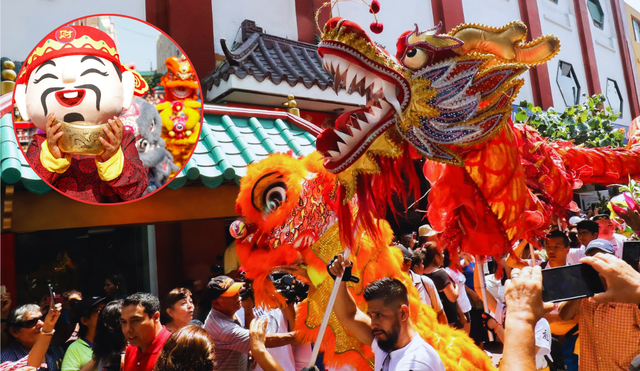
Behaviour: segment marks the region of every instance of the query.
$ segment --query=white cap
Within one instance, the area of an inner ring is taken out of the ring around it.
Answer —
[[[569,220],[569,224],[576,224],[580,222],[585,219],[578,216],[572,216]]]

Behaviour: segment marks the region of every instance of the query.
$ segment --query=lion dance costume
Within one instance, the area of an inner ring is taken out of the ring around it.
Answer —
[[[572,190],[584,182],[612,183],[630,175],[640,175],[639,149],[583,149],[568,143],[548,143],[532,128],[511,123],[511,104],[523,81],[516,78],[533,65],[547,61],[558,52],[559,40],[546,36],[525,44],[526,27],[519,21],[498,29],[475,25],[461,25],[448,34],[438,35],[439,27],[423,32],[410,30],[399,37],[397,60],[371,41],[367,33],[355,23],[336,17],[328,22],[319,49],[325,69],[333,74],[335,90],[341,87],[367,97],[368,108],[340,115],[333,128],[326,129],[317,140],[318,152],[299,160],[281,153],[249,166],[237,199],[237,212],[244,217],[243,232],[237,236],[237,251],[248,278],[253,280],[256,303],[275,307],[284,303],[268,277],[273,268],[287,266],[310,285],[309,296],[298,309],[296,330],[303,341],[314,341],[334,283],[326,271],[326,264],[346,246],[351,247],[355,273],[362,281],[348,284],[360,309],[367,309],[362,293],[368,283],[383,277],[394,277],[404,282],[410,293],[410,313],[418,333],[437,350],[447,370],[493,370],[490,360],[463,332],[438,324],[432,308],[422,304],[408,276],[401,272],[401,253],[389,247],[393,232],[383,219],[394,195],[419,194],[412,159],[427,157],[423,170],[431,184],[428,217],[435,229],[441,232],[450,247],[462,246],[462,250],[477,255],[497,255],[509,252],[516,239],[539,237],[554,216],[562,216],[572,200]],[[332,314],[322,346],[327,366],[351,365],[359,370],[373,368],[371,349],[350,335]]]
[[[181,168],[188,160],[193,149],[197,143],[199,137],[201,121],[201,103],[197,101],[199,87],[195,73],[191,65],[184,55],[180,58],[173,56],[166,59],[165,63],[168,69],[167,75],[162,77],[160,83],[165,89],[165,102],[161,103],[156,106],[160,113],[163,125],[162,136],[168,149],[174,157],[174,162]]]

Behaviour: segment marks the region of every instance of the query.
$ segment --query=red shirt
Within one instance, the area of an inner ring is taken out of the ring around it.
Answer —
[[[171,332],[167,330],[163,325],[162,330],[158,333],[148,348],[143,353],[139,347],[129,345],[126,350],[123,371],[152,371],[154,367],[159,354],[168,338],[171,336]]]

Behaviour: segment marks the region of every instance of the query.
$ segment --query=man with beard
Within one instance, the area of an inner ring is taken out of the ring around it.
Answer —
[[[135,94],[142,95],[149,87],[136,72],[128,70],[121,62],[113,40],[105,33],[91,26],[62,26],[53,31],[39,43],[25,61],[15,88],[15,100],[23,118],[31,120],[45,134],[35,134],[26,154],[27,159],[34,170],[42,179],[66,195],[85,202],[120,202],[138,199],[147,187],[147,171],[139,160],[133,133],[125,132],[122,122],[117,118],[122,111],[130,106]],[[73,141],[89,146],[97,146],[97,140],[105,151],[95,156],[66,153],[59,145],[64,133],[61,124],[57,119],[70,123],[81,121],[92,124],[107,124],[102,127],[104,137],[98,137],[98,133],[92,133],[88,137],[75,137]]]
[[[434,348],[427,344],[414,329],[409,315],[408,296],[407,289],[399,280],[390,278],[383,278],[373,282],[365,288],[364,297],[368,306],[367,314],[358,309],[354,300],[347,288],[346,283],[351,277],[350,263],[341,254],[336,256],[328,268],[331,275],[338,276],[344,273],[343,280],[340,285],[334,308],[335,313],[339,321],[363,343],[371,346],[375,356],[375,370],[387,371],[391,370],[404,371],[414,370],[435,371],[444,371],[444,366]]]

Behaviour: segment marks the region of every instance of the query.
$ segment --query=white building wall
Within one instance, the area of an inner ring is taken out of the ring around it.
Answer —
[[[558,0],[558,5],[549,0],[537,0],[543,34],[552,34],[556,36],[560,39],[560,52],[555,58],[547,63],[548,67],[554,106],[556,110],[560,111],[564,110],[567,106],[564,101],[557,82],[558,72],[558,68],[560,61],[566,62],[571,64],[576,75],[580,88],[580,94],[588,94],[588,90],[579,37],[576,20],[574,5],[572,0]],[[585,101],[582,97],[578,101]]]
[[[118,0],[100,1],[78,0],[0,0],[0,56],[9,58],[18,61],[23,61],[40,40],[54,29],[75,19],[97,14],[113,13],[131,16],[145,20],[145,0]]]
[[[591,18],[589,18],[589,23],[592,35],[592,41],[595,54],[598,71],[598,76],[602,94],[606,96],[607,92],[607,80],[610,79],[616,81],[623,101],[622,117],[616,123],[627,127],[632,119],[630,110],[629,99],[624,78],[624,66],[622,62],[614,21],[614,19],[610,2],[601,0],[600,3],[603,9],[605,18],[602,30],[593,23]],[[618,110],[614,108],[614,111]]]
[[[382,45],[390,54],[395,56],[397,39],[405,31],[415,29],[416,22],[421,30],[426,30],[434,27],[433,14],[431,6],[431,1],[425,0],[403,0],[402,2],[395,0],[380,0],[381,8],[380,12],[376,15],[379,22],[383,23],[384,29],[382,33],[378,34],[374,34],[369,27],[374,20],[373,16],[364,4],[355,2],[338,2],[333,10],[333,16],[339,16],[355,22],[361,26],[374,41]]]
[[[489,26],[499,27],[507,24],[513,21],[522,19],[519,9],[519,5],[517,0],[485,0],[481,1],[475,0],[463,0],[464,16],[466,23],[477,23]],[[523,100],[533,102],[533,96],[529,71],[522,75],[524,79],[524,84],[514,102],[517,103]],[[487,11],[490,9],[499,9],[499,11]]]
[[[241,42],[241,23],[246,19],[252,20],[267,33],[271,35],[287,38],[294,40],[298,40],[295,1],[296,0],[212,0],[213,21],[215,44],[215,48],[218,54],[222,54],[220,47],[220,39],[225,38],[230,49],[234,41]]]

